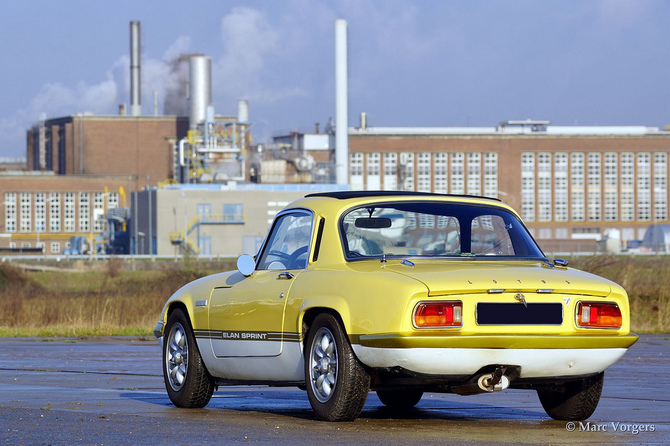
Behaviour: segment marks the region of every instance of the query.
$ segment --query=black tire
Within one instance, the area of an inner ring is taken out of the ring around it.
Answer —
[[[568,382],[563,385],[561,389],[553,391],[539,390],[537,391],[539,399],[544,409],[549,416],[557,420],[564,420],[581,421],[589,418],[595,410],[599,402],[602,390],[604,378],[604,373],[603,372],[592,377],[576,381]]]
[[[421,399],[424,392],[420,390],[410,389],[404,389],[400,390],[377,390],[376,393],[382,403],[389,408],[398,409],[406,409],[414,407]]]
[[[214,381],[208,372],[201,358],[189,320],[181,309],[175,309],[170,315],[164,332],[163,349],[163,372],[166,389],[170,399],[175,406],[182,408],[201,408],[207,405],[210,400],[214,390]]]
[[[329,314],[325,313],[317,316],[311,325],[308,334],[305,347],[305,375],[307,392],[310,403],[317,417],[322,420],[333,421],[352,421],[361,413],[368,395],[370,383],[370,376],[354,354],[348,339],[344,331],[336,318]]]

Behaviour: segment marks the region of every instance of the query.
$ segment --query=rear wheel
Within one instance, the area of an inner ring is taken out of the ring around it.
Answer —
[[[382,403],[390,408],[399,409],[404,409],[414,407],[421,399],[424,392],[420,390],[404,389],[406,390],[377,390],[376,393]]]
[[[311,325],[307,338],[306,348],[305,369],[306,384],[309,401],[318,418],[329,421],[352,421],[362,412],[369,390],[370,378],[363,366],[355,356],[344,331],[335,317],[329,314],[319,314]]]
[[[598,405],[602,390],[604,378],[604,373],[603,372],[592,377],[580,380],[565,383],[560,389],[548,391],[544,390],[538,390],[538,397],[544,409],[549,416],[557,420],[574,420],[578,421],[587,419],[592,415]]]
[[[165,331],[166,336],[163,342],[163,370],[165,385],[170,399],[177,407],[186,408],[201,408],[207,405],[210,400],[214,390],[214,381],[207,371],[198,350],[190,323],[181,309],[175,309],[169,316]]]

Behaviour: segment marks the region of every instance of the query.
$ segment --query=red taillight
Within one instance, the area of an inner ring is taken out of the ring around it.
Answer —
[[[613,303],[593,302],[580,302],[577,306],[577,322],[579,327],[600,328],[620,328],[622,325],[622,317],[621,312],[617,304]]]
[[[453,327],[462,325],[462,303],[459,301],[450,301],[448,302],[422,302],[417,305],[414,312],[414,325],[418,328],[428,328]]]

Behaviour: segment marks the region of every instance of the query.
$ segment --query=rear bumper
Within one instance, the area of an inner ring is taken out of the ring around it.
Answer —
[[[388,336],[360,336],[360,343],[351,346],[362,363],[373,368],[388,368],[399,367],[409,371],[430,375],[471,375],[488,365],[520,366],[520,379],[580,376],[602,372],[617,361],[637,339],[637,335],[611,336],[479,336],[435,337],[405,337],[392,335]]]
[[[638,336],[634,334],[620,335],[520,335],[478,335],[422,336],[405,336],[397,334],[383,334],[379,335],[362,335],[350,340],[354,343],[365,347],[378,348],[474,348],[497,349],[583,349],[628,348],[638,340]]]

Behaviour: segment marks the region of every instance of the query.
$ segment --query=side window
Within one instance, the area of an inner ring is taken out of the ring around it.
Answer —
[[[312,219],[311,215],[301,214],[287,214],[280,217],[275,223],[267,244],[259,261],[257,269],[264,270],[304,269],[307,265],[308,251],[312,227]]]

